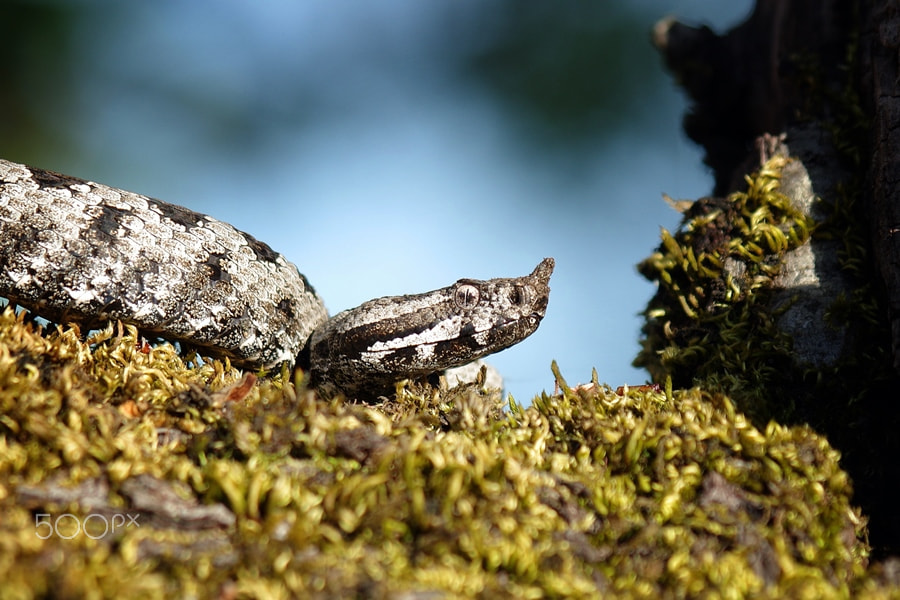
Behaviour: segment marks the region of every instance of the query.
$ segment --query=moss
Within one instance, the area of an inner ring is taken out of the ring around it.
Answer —
[[[784,381],[800,377],[793,367],[791,338],[777,327],[778,310],[771,307],[769,291],[780,270],[784,254],[806,243],[815,227],[811,218],[796,208],[780,190],[781,172],[791,159],[779,154],[770,158],[760,170],[747,178],[747,189],[724,198],[705,198],[691,204],[676,235],[663,230],[661,247],[638,266],[641,273],[660,287],[645,312],[643,348],[634,364],[648,369],[656,382],[671,377],[677,386],[690,386],[700,382],[738,397],[743,407],[769,418],[785,417],[791,406],[772,406],[769,390],[784,387]]]
[[[785,424],[808,423],[843,453],[843,466],[853,478],[857,502],[872,519],[872,539],[880,558],[897,553],[900,548],[900,517],[896,510],[896,489],[900,466],[884,457],[896,455],[900,443],[896,435],[900,420],[896,407],[897,374],[892,364],[890,312],[882,279],[872,254],[869,218],[863,196],[867,186],[868,118],[860,107],[853,69],[839,68],[850,73],[838,88],[813,87],[803,97],[812,99],[790,127],[788,141],[806,161],[800,168],[795,159],[776,155],[746,178],[746,189],[725,198],[705,198],[691,204],[677,233],[663,231],[661,247],[639,266],[641,273],[659,286],[648,306],[641,351],[634,364],[648,368],[657,383],[670,379],[676,387],[698,386],[709,392],[723,392],[761,428],[772,419]],[[815,275],[789,293],[776,289],[776,276],[793,251],[815,256]],[[809,209],[817,221],[791,207],[781,189],[782,178],[799,198],[798,172],[806,169],[818,195]],[[822,301],[822,314],[808,312],[810,319],[794,319],[795,339],[782,327],[794,301],[800,307]],[[828,337],[839,341],[826,350],[829,360],[813,362],[803,360],[803,350]],[[847,48],[847,65],[855,64],[855,45]],[[816,71],[807,65],[810,86],[817,81]]]
[[[598,592],[627,597],[685,596],[701,593],[779,596],[801,590],[821,596],[845,596],[856,589],[885,590],[886,584],[866,576],[865,520],[850,503],[850,483],[829,443],[806,427],[754,427],[726,396],[694,389],[664,391],[650,385],[617,391],[596,383],[573,389],[558,375],[559,394],[538,396],[527,409],[475,384],[449,390],[411,384],[399,385],[396,399],[372,406],[320,398],[304,388],[301,374],[286,372],[258,379],[218,362],[183,361],[169,345],[149,347],[129,328],[110,328],[82,342],[76,329],[60,329],[46,337],[8,310],[0,316],[0,568],[5,597],[103,597],[126,593],[133,597],[391,597],[404,592],[443,597],[594,597]],[[137,519],[112,529],[117,515]]]

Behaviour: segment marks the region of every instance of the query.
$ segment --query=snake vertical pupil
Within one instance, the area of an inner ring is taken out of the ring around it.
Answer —
[[[520,306],[528,302],[528,295],[526,289],[522,286],[516,285],[510,290],[508,298],[512,305],[516,306]]]
[[[478,303],[480,299],[480,292],[476,286],[469,284],[464,284],[459,286],[456,290],[454,297],[455,302],[458,307],[466,309],[475,307]]]

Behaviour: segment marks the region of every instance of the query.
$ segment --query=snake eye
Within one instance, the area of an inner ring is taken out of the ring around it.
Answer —
[[[474,285],[468,284],[464,284],[457,287],[454,296],[454,300],[457,306],[465,309],[474,308],[478,303],[480,299],[480,291]]]
[[[511,289],[509,293],[508,298],[512,305],[517,306],[522,306],[528,302],[528,294],[526,290],[523,286],[516,285]]]

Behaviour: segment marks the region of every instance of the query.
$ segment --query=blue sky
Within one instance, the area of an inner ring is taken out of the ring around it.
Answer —
[[[713,186],[700,152],[681,133],[684,98],[649,47],[649,30],[655,20],[669,13],[721,29],[744,19],[751,2],[630,2],[630,19],[645,19],[633,53],[644,57],[631,96],[617,98],[618,81],[609,79],[611,103],[596,117],[609,125],[569,146],[555,139],[529,135],[510,104],[456,71],[450,35],[462,35],[457,46],[477,50],[483,31],[501,25],[502,11],[482,11],[476,2],[414,2],[410,0],[285,2],[162,2],[117,7],[114,3],[79,21],[81,39],[90,39],[75,60],[80,79],[71,114],[45,114],[66,135],[69,150],[56,152],[47,167],[174,202],[228,221],[282,252],[308,276],[333,313],[377,296],[428,291],[464,277],[485,278],[527,274],[545,255],[557,258],[549,309],[542,326],[531,338],[491,359],[520,403],[553,386],[550,363],[557,359],[570,384],[590,379],[592,367],[609,385],[641,384],[648,375],[629,366],[639,348],[640,313],[654,289],[636,273],[635,264],[657,247],[660,227],[675,229],[679,216],[660,199],[663,192],[680,199],[706,196]],[[608,2],[611,23],[626,2]],[[600,68],[610,57],[596,56]]]

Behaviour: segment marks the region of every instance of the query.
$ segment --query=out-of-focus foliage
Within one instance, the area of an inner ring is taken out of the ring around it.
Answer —
[[[657,92],[646,74],[658,60],[647,42],[647,23],[651,20],[632,6],[597,2],[575,2],[551,3],[530,0],[525,2],[505,1],[494,7],[493,35],[466,58],[467,72],[512,111],[511,117],[519,120],[519,125],[543,141],[576,143],[615,135],[642,111],[650,109]],[[635,98],[645,98],[646,102],[635,102]]]
[[[77,9],[70,3],[12,1],[0,3],[0,76],[3,83],[0,89],[0,152],[15,152],[18,157],[45,155],[62,149],[57,146],[66,142],[57,127],[72,111],[76,75],[71,69],[72,22]],[[44,116],[49,113],[59,115],[59,121],[48,121]]]
[[[480,90],[493,100],[506,128],[519,132],[537,148],[578,156],[583,142],[606,140],[653,106],[649,99],[657,95],[647,69],[659,68],[645,33],[652,18],[626,3],[569,2],[551,5],[538,2],[446,3],[422,12],[415,39],[403,41],[376,34],[359,49],[348,43],[349,59],[336,48],[311,57],[299,38],[294,46],[269,48],[251,38],[240,41],[240,25],[223,18],[220,27],[233,29],[237,40],[218,60],[184,54],[199,51],[216,51],[216,43],[192,46],[179,38],[184,35],[175,22],[168,38],[149,32],[139,41],[119,39],[120,29],[143,33],[139,24],[153,15],[147,6],[99,0],[87,3],[13,1],[0,6],[0,49],[5,57],[0,68],[4,83],[0,104],[0,153],[40,164],[42,157],[66,151],[67,136],[85,137],[78,128],[87,114],[97,111],[132,112],[134,119],[156,118],[196,129],[198,142],[224,153],[247,147],[316,118],[359,112],[367,102],[384,102],[378,87],[405,79],[419,79],[452,89]],[[371,71],[371,89],[358,89],[359,69]],[[296,18],[318,18],[314,11]]]

